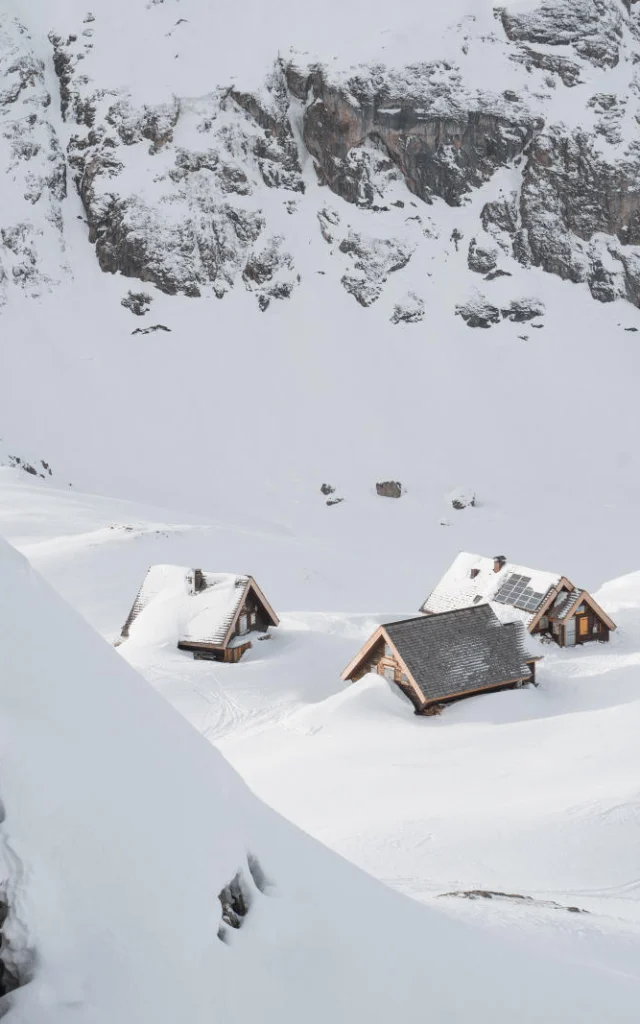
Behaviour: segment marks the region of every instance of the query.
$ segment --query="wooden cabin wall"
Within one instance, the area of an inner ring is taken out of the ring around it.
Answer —
[[[270,623],[262,606],[253,594],[249,594],[243,603],[237,621],[233,636],[243,635],[240,631],[239,625],[241,616],[245,614],[249,616],[255,615],[255,620],[253,625],[249,622],[247,632],[254,631],[264,632],[269,628]]]
[[[606,625],[587,603],[578,607],[584,607],[584,613],[576,613],[571,617],[575,625],[575,645],[581,645],[588,642],[597,641],[605,642],[609,640],[610,632]],[[580,633],[580,622],[586,620],[586,632]],[[566,625],[563,631],[563,645],[567,647],[566,640]],[[597,627],[594,632],[594,626]]]
[[[387,646],[382,638],[370,652],[366,660],[351,681],[356,681],[369,673],[376,673],[395,683],[413,704],[416,710],[420,710],[424,705],[424,701],[419,701],[414,688],[403,671],[391,647],[387,652]]]

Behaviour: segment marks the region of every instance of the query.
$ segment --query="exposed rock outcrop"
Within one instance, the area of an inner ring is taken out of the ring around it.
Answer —
[[[426,218],[424,204],[446,203],[452,210],[443,236],[467,254],[468,269],[489,279],[509,273],[507,257],[588,286],[594,298],[607,303],[621,297],[640,303],[640,148],[634,128],[640,119],[640,23],[631,0],[541,0],[525,7],[505,3],[496,8],[491,30],[473,38],[479,60],[501,62],[505,87],[490,89],[466,61],[474,21],[461,36],[460,56],[397,67],[374,64],[338,69],[299,55],[276,60],[262,88],[212,81],[211,92],[197,99],[175,95],[155,103],[138,101],[128,87],[96,80],[95,48],[100,46],[100,17],[79,22],[74,32],[49,34],[60,109],[69,131],[66,155],[62,152],[51,115],[44,66],[21,27],[6,15],[0,16],[0,108],[9,175],[20,199],[15,218],[1,225],[0,302],[11,284],[35,294],[55,278],[43,254],[54,251],[41,235],[56,236],[58,268],[63,265],[62,205],[67,188],[67,167],[84,206],[89,235],[102,270],[153,284],[168,294],[224,296],[232,287],[247,288],[263,311],[276,299],[287,299],[300,282],[296,236],[280,219],[293,224],[313,192],[304,188],[311,167],[327,190],[361,211],[322,200],[313,212],[344,288],[365,308],[377,302],[391,273],[403,269],[425,239],[433,240],[447,217]],[[478,223],[460,230],[453,213],[493,179],[506,189],[491,186]],[[394,323],[419,319],[419,309],[399,302],[391,317]],[[471,310],[467,323],[496,322],[496,313],[485,309],[479,320]],[[44,210],[44,218],[24,215],[28,205]],[[573,99],[569,105],[556,102],[562,92]]]
[[[415,65],[400,73],[381,68],[355,76],[343,85],[333,84],[323,69],[317,67],[305,78],[292,66],[287,67],[287,80],[292,93],[306,104],[303,124],[304,142],[314,158],[319,179],[347,201],[370,207],[375,197],[369,162],[361,157],[367,146],[375,146],[386,158],[388,171],[397,168],[411,192],[430,203],[437,195],[451,205],[459,205],[464,195],[488,180],[498,167],[506,165],[522,153],[539,122],[522,108],[514,111],[492,98],[466,97],[462,105],[457,95],[459,80],[456,70],[445,64]]]
[[[378,496],[393,498],[401,498],[403,491],[402,484],[398,481],[386,481],[376,483],[376,492]]]
[[[16,287],[35,297],[59,280],[64,272],[64,251],[62,205],[66,195],[66,163],[57,135],[48,115],[51,98],[46,86],[44,62],[34,53],[34,44],[25,28],[6,12],[0,12],[0,157],[3,169],[3,218],[1,228],[2,251],[0,255],[0,307],[4,304],[8,289]]]
[[[145,314],[149,311],[152,300],[151,296],[146,293],[129,291],[125,297],[121,301],[121,305],[126,308],[135,315],[140,316]]]
[[[363,306],[370,306],[380,295],[389,274],[402,269],[410,260],[412,253],[411,246],[401,240],[381,238],[366,238],[354,232],[349,232],[348,237],[341,242],[339,248],[341,252],[349,256],[353,265],[351,270],[344,274],[341,280],[344,287]]]
[[[492,325],[500,322],[501,316],[500,309],[481,296],[475,296],[463,304],[457,306],[455,311],[465,322],[470,328],[481,328],[486,329],[491,327]]]
[[[395,305],[391,318],[391,322],[395,324],[402,323],[417,323],[423,321],[425,314],[425,303],[423,299],[411,291],[402,302]]]
[[[477,241],[474,237],[469,244],[468,257],[468,265],[469,269],[476,273],[483,274],[487,274],[496,269],[498,258],[497,249],[485,247],[478,245]]]

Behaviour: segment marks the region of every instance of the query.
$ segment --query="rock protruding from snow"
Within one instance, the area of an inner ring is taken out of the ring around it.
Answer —
[[[498,253],[495,247],[487,247],[478,244],[476,238],[473,238],[469,244],[468,257],[468,265],[469,269],[478,274],[488,274],[496,269],[498,258]]]
[[[448,501],[454,509],[459,511],[476,505],[476,494],[474,490],[468,487],[462,485],[458,485],[451,491],[447,497]]]
[[[376,492],[378,496],[393,498],[401,498],[403,491],[402,484],[398,481],[385,481],[376,483]]]
[[[530,10],[527,4],[524,10],[502,8],[498,10],[505,32],[510,40],[544,46],[561,46],[572,47],[578,56],[600,68],[612,68],[618,64],[623,33],[623,21],[618,3],[614,0],[544,0]]]
[[[498,167],[505,166],[523,152],[537,120],[521,109],[517,118],[509,105],[490,96],[467,98],[463,106],[457,100],[456,89],[445,84],[451,67],[437,63],[413,67],[402,73],[382,68],[367,74],[363,68],[346,82],[333,81],[323,68],[313,68],[305,78],[294,66],[287,67],[287,80],[293,95],[305,102],[304,141],[314,159],[319,179],[347,201],[371,207],[376,197],[371,161],[362,157],[370,146],[386,155],[389,173],[399,170],[410,191],[429,203],[437,195],[451,205],[459,205],[464,195],[488,180]],[[375,174],[385,169],[383,155],[375,167]]]
[[[368,238],[350,230],[348,237],[342,240],[338,249],[352,260],[352,269],[342,276],[343,287],[363,306],[368,307],[378,299],[387,280],[388,275],[405,267],[411,258],[413,248],[410,243],[400,239]]]
[[[137,316],[141,316],[147,313],[150,308],[152,300],[151,296],[146,293],[129,291],[125,297],[121,301],[121,305]]]
[[[425,314],[425,304],[424,300],[413,292],[409,292],[405,299],[395,305],[391,318],[391,322],[395,324],[402,323],[417,323],[423,321]]]
[[[501,316],[500,309],[482,296],[475,296],[464,303],[457,306],[455,311],[465,322],[469,327],[487,329],[493,325],[500,322]]]
[[[66,163],[50,114],[51,97],[47,89],[44,63],[34,50],[34,43],[25,28],[8,13],[0,11],[0,167],[2,171],[2,194],[0,198],[0,306],[4,305],[9,289],[17,288],[34,298],[59,281],[65,274],[62,204],[66,196]]]

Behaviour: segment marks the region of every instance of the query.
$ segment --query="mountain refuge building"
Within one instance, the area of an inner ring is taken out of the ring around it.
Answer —
[[[252,576],[227,573],[216,573],[170,565],[157,565],[149,568],[121,632],[120,643],[133,633],[152,642],[159,637],[174,636],[179,650],[190,651],[195,659],[236,662],[252,647],[253,640],[266,635],[270,627],[279,625],[279,619]]]
[[[587,591],[574,585],[566,576],[532,569],[510,563],[503,555],[490,558],[464,552],[459,554],[420,609],[428,617],[466,608],[488,605],[502,622],[520,622],[530,634],[549,638],[563,648],[595,641],[606,642],[617,626]]]
[[[376,630],[343,672],[341,679],[355,683],[368,673],[376,673],[398,686],[413,704],[416,714],[433,714],[443,705],[468,697],[520,687],[535,682],[535,664],[540,659],[526,652],[524,626],[517,622],[503,624],[485,602],[476,606],[384,624]]]

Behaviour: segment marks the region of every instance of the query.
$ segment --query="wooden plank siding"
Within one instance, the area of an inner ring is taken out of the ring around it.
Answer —
[[[595,641],[608,642],[610,637],[610,631],[608,627],[591,607],[587,603],[580,605],[578,610],[570,619],[575,625],[575,638],[574,642],[576,646]],[[567,646],[567,622],[561,625],[558,640],[561,646]],[[581,607],[585,609],[584,613],[580,611]]]

